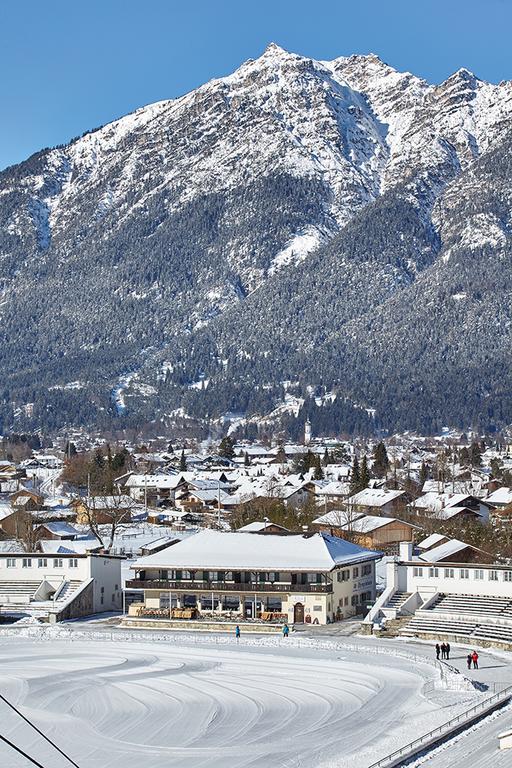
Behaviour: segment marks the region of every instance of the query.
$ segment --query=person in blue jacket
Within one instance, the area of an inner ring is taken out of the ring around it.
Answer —
[[[238,643],[241,634],[240,630],[239,625],[236,625],[235,632],[235,637]]]
[[[287,638],[289,635],[289,628],[287,624],[285,623],[282,630],[283,636],[283,637]]]

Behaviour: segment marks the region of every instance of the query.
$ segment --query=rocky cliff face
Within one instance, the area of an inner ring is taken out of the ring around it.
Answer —
[[[510,189],[507,158],[512,109],[512,83],[487,84],[463,68],[438,86],[393,69],[375,56],[350,56],[323,63],[270,46],[258,60],[246,62],[231,76],[210,82],[182,98],[153,104],[63,146],[42,152],[0,174],[0,269],[4,424],[59,426],[66,423],[103,423],[118,413],[126,421],[160,417],[183,408],[199,416],[217,416],[227,410],[264,413],[283,397],[282,381],[293,381],[303,395],[309,386],[336,390],[340,399],[376,408],[378,423],[389,426],[436,426],[440,420],[475,420],[484,396],[488,402],[496,388],[488,371],[473,388],[474,371],[446,408],[439,393],[453,377],[441,339],[451,339],[472,315],[465,278],[476,283],[486,274],[478,301],[488,301],[508,284]],[[447,344],[459,378],[474,367],[474,348],[506,356],[494,326],[479,319],[472,344]],[[417,377],[417,356],[422,358],[421,396],[393,392],[391,358],[405,381]],[[487,421],[512,421],[507,401],[502,394]],[[422,340],[412,361],[398,351],[411,346],[421,316]],[[443,285],[438,308],[428,313],[423,305]],[[503,296],[501,329],[508,328],[508,303]]]

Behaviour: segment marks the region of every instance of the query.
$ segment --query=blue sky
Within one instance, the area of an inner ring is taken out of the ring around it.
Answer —
[[[484,79],[495,81],[512,78],[512,58],[510,54],[510,32],[512,28],[512,0],[320,0],[305,2],[301,0],[196,0],[190,1],[166,0],[0,0],[1,72],[0,168],[21,160],[43,147],[58,144],[153,101],[178,96],[214,77],[226,75],[247,59],[259,56],[270,40],[301,54],[326,59],[348,54],[373,52],[398,69],[408,70],[437,83],[463,65]]]

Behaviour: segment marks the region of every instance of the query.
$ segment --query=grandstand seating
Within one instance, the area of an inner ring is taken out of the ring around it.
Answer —
[[[438,635],[457,635],[470,636],[476,629],[476,622],[463,621],[426,616],[424,612],[417,612],[408,624],[403,628],[402,632],[408,634],[412,632],[417,633],[430,633]]]
[[[413,617],[401,631],[401,634],[431,634],[438,637],[456,636],[471,639],[512,644],[512,600],[502,597],[488,597],[475,595],[439,594],[436,599],[428,608],[417,610]]]
[[[13,598],[19,595],[28,596],[32,597],[40,585],[41,581],[25,581],[0,581],[0,596],[2,595],[9,596],[9,598]]]
[[[504,597],[489,597],[477,595],[460,595],[459,594],[440,594],[434,603],[429,606],[428,612],[437,614],[446,613],[458,615],[462,614],[474,616],[475,615],[492,618],[497,618],[508,617],[512,619],[512,600]]]

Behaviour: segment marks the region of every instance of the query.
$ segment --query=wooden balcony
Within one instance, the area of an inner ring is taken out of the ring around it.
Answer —
[[[135,579],[126,581],[126,589],[162,590],[190,592],[195,592],[199,591],[220,593],[225,592],[250,593],[317,593],[326,594],[332,592],[332,582],[322,583],[296,584],[277,582],[272,583],[264,582],[239,583],[231,582],[192,581],[184,580],[174,581],[168,580]]]

